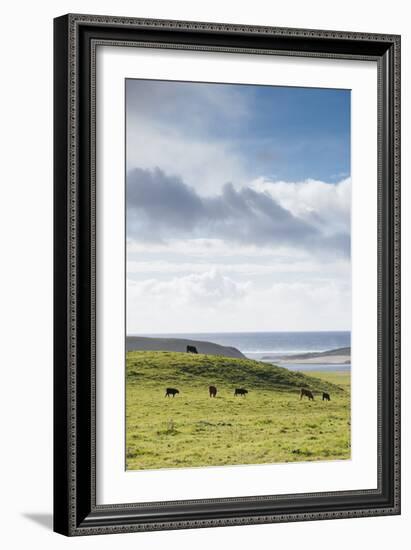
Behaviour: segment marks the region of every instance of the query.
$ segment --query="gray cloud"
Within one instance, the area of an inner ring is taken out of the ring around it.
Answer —
[[[132,235],[134,224],[141,230],[145,226],[149,233],[158,237],[167,236],[170,230],[183,234],[192,231],[200,219],[204,218],[205,214],[202,200],[193,189],[183,183],[179,178],[165,175],[160,169],[151,170],[135,169],[127,176],[127,212]]]
[[[127,174],[127,237],[139,241],[165,241],[169,238],[216,238],[235,243],[252,244],[262,246],[285,246],[332,251],[338,255],[349,255],[350,241],[349,235],[341,234],[326,236],[318,228],[299,218],[283,207],[269,194],[248,188],[235,189],[229,182],[223,186],[220,194],[206,197],[201,196],[191,187],[185,184],[180,177],[166,175],[161,169],[148,170],[137,168]]]

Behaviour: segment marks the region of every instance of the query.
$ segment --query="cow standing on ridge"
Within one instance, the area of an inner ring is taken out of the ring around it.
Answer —
[[[198,354],[198,352],[196,346],[187,345],[186,350],[187,353],[191,353]]]

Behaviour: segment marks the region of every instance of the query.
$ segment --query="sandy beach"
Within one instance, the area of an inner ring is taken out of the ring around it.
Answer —
[[[341,348],[324,352],[313,352],[301,354],[289,355],[290,356],[276,357],[264,356],[263,360],[267,361],[271,359],[280,365],[295,364],[316,364],[320,365],[325,364],[349,364],[351,361],[351,347]]]
[[[282,365],[286,365],[287,363],[300,364],[348,364],[352,361],[349,355],[341,355],[339,356],[324,356],[316,358],[302,359],[287,359],[279,360],[278,364]]]

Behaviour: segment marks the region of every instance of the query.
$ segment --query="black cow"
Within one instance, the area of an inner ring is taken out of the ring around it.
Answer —
[[[247,393],[248,395],[248,390],[241,388],[236,388],[234,394],[234,396],[240,395],[245,396]]]
[[[329,393],[325,392],[323,392],[322,396],[322,400],[330,401],[330,397]]]
[[[187,353],[191,353],[198,354],[197,348],[195,346],[187,345],[186,350]]]
[[[308,397],[309,400],[314,400],[314,396],[312,392],[310,390],[303,388],[302,388],[300,392],[300,401],[304,395],[305,396]]]
[[[174,388],[167,388],[166,391],[165,397],[170,397],[168,396],[172,395],[174,399],[174,396],[177,394],[179,394],[179,390]]]
[[[216,397],[217,393],[217,388],[214,386],[209,386],[209,392],[210,398],[212,397]]]

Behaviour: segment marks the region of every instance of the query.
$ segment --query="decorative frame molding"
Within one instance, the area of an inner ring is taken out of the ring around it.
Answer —
[[[55,19],[55,88],[54,198],[55,224],[55,279],[54,440],[54,530],[65,535],[81,535],[340,518],[400,514],[400,37],[395,35],[297,29],[71,14]],[[378,459],[378,488],[373,490],[234,498],[114,505],[96,505],[95,444],[96,358],[95,261],[96,228],[95,221],[96,176],[95,171],[95,107],[96,47],[103,45],[180,49],[376,61],[378,66]]]

